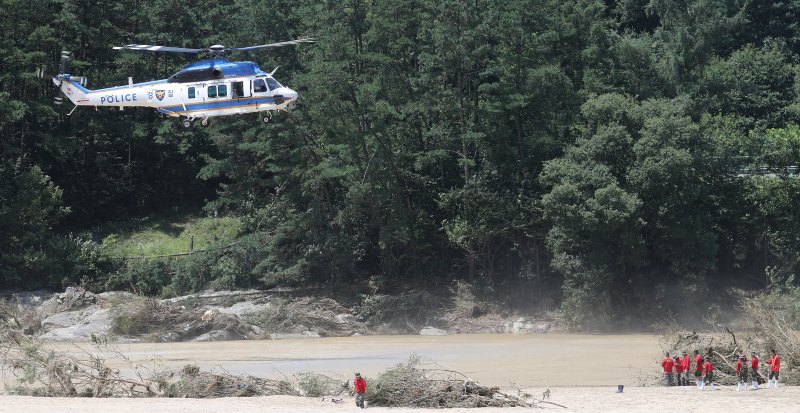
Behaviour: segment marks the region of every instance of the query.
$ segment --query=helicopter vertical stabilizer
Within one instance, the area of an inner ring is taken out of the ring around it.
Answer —
[[[90,90],[84,87],[81,82],[85,81],[84,78],[72,77],[68,74],[53,76],[53,82],[67,97],[74,105],[85,105],[89,103],[89,99],[87,95]]]

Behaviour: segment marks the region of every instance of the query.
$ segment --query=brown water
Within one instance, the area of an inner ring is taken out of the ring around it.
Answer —
[[[196,364],[205,369],[273,378],[309,371],[338,374],[350,377],[355,370],[372,378],[387,368],[405,360],[412,354],[419,355],[424,362],[435,362],[443,367],[461,372],[482,383],[503,386],[513,383],[523,386],[634,385],[641,372],[657,372],[660,349],[657,336],[637,334],[615,335],[557,334],[522,336],[493,334],[457,335],[439,337],[407,336],[371,336],[293,340],[238,341],[194,343],[142,343],[117,345],[118,349],[133,361],[153,369],[176,369],[188,364]],[[80,344],[81,348],[108,360],[116,358],[111,354],[93,350],[89,344]],[[60,344],[57,348],[80,352],[74,345]],[[115,360],[115,365],[123,369],[124,363]]]

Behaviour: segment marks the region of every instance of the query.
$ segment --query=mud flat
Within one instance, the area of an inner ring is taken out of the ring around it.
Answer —
[[[672,388],[648,387],[626,387],[622,394],[616,394],[611,387],[598,387],[551,387],[551,400],[568,408],[548,406],[544,409],[511,408],[453,409],[421,409],[369,407],[367,411],[400,413],[413,412],[483,413],[525,411],[580,412],[601,412],[606,413],[629,412],[681,412],[726,413],[737,411],[798,412],[797,402],[800,398],[800,387],[784,387],[777,389],[736,392],[734,388],[723,388],[714,392],[702,391],[692,387]],[[313,413],[318,412],[345,412],[358,411],[347,397],[339,404],[332,403],[329,399],[279,396],[244,398],[198,399],[103,399],[73,398],[40,398],[17,396],[0,396],[0,413],[40,413],[50,412],[69,413],[106,413],[171,412],[194,413],[223,412],[229,413],[260,412]],[[534,388],[528,390],[537,391],[542,389]]]
[[[195,364],[204,369],[269,378],[277,378],[302,372],[334,373],[349,377],[356,370],[370,378],[416,353],[424,361],[437,363],[446,368],[459,371],[485,385],[507,387],[513,383],[520,386],[635,385],[643,373],[657,372],[660,350],[656,336],[642,334],[612,335],[570,334],[559,333],[523,336],[504,334],[487,334],[436,336],[367,336],[334,338],[183,343],[146,343],[120,344],[115,347],[133,361],[154,369],[178,369],[187,364]],[[100,357],[109,360],[112,367],[125,368],[124,363],[113,361],[114,354],[99,352]],[[68,351],[80,351],[75,344],[60,343],[53,346],[57,349]],[[86,349],[92,345],[82,343],[79,348]]]

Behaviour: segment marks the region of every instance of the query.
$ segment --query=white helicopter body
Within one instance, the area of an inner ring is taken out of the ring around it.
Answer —
[[[92,90],[85,88],[85,78],[64,73],[69,56],[69,52],[62,52],[61,72],[51,79],[75,106],[116,107],[151,107],[166,115],[174,117],[184,117],[183,126],[190,127],[195,119],[200,119],[204,126],[208,126],[208,119],[212,117],[267,111],[263,121],[270,122],[271,111],[291,109],[295,107],[298,96],[297,92],[280,84],[273,76],[274,72],[269,73],[262,71],[256,63],[248,61],[232,62],[217,56],[230,51],[280,46],[309,42],[314,39],[301,39],[293,41],[235,49],[225,49],[221,46],[213,46],[206,51],[212,52],[212,58],[190,64],[167,79],[138,83],[133,83],[130,77],[128,85]],[[207,50],[141,45],[128,45],[117,49],[199,53]]]

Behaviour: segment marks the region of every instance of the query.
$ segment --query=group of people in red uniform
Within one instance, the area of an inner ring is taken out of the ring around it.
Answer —
[[[661,363],[664,373],[664,381],[667,386],[688,386],[690,369],[694,368],[695,385],[701,389],[707,388],[714,390],[714,367],[711,361],[711,350],[705,358],[698,350],[694,350],[692,359],[685,350],[682,356],[671,357],[668,351]],[[736,372],[739,379],[737,391],[747,387],[748,377],[751,381],[751,390],[759,390],[759,359],[756,353],[752,351],[750,362],[747,362],[747,357],[742,353],[737,357]],[[766,388],[778,388],[780,368],[780,357],[773,348],[769,358],[766,362],[770,367]]]

